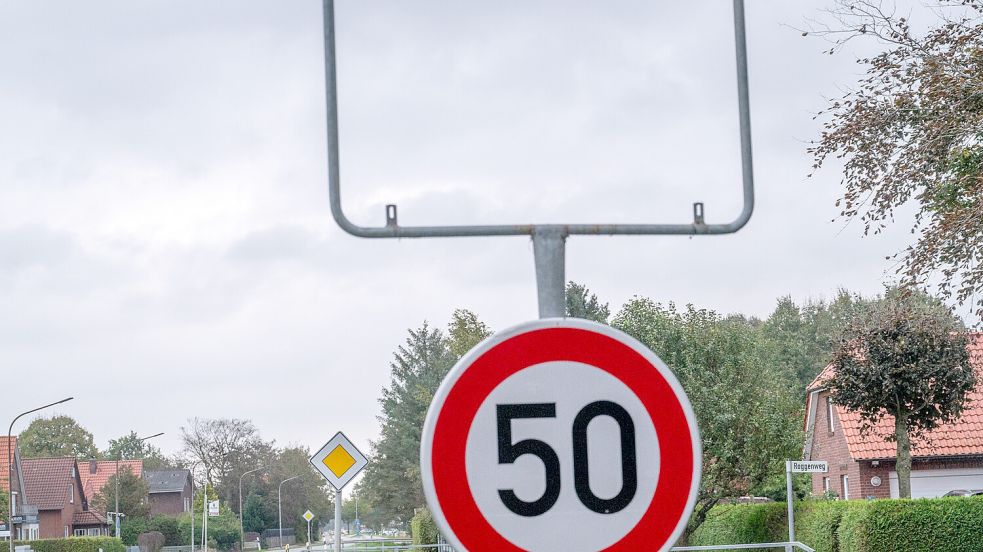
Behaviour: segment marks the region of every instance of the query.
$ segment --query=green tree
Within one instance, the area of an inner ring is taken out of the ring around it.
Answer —
[[[306,447],[289,447],[279,450],[270,469],[268,478],[272,484],[267,495],[270,512],[277,513],[277,487],[280,482],[298,474],[299,479],[285,483],[282,488],[282,513],[284,527],[293,527],[299,541],[306,540],[307,525],[302,516],[305,510],[310,510],[318,517],[312,525],[312,531],[317,531],[319,520],[333,519],[333,511],[330,492],[327,483],[322,476],[312,469],[309,462],[310,452]]]
[[[940,296],[974,303],[979,317],[983,314],[983,217],[983,103],[983,0],[940,0],[929,13],[939,18],[933,25],[912,24],[908,10],[888,9],[878,1],[836,0],[832,21],[812,33],[834,38],[829,53],[836,53],[846,42],[859,38],[872,39],[887,47],[881,54],[857,60],[867,71],[843,96],[832,99],[820,116],[826,118],[820,139],[810,148],[817,170],[832,158],[842,170],[843,195],[837,202],[843,218],[863,222],[865,235],[878,233],[897,220],[900,207],[915,207],[911,222],[915,243],[899,253],[898,272],[907,286],[938,282]]]
[[[135,475],[128,466],[121,466],[119,474],[119,510],[125,515],[126,519],[149,518],[149,506],[147,499],[149,489],[145,480]],[[95,511],[100,512],[115,511],[116,485],[116,477],[115,473],[108,479],[106,484],[98,491],[91,501],[91,508]]]
[[[0,520],[4,520],[8,519],[9,513],[9,495],[5,492],[0,492]]]
[[[277,522],[275,512],[270,510],[264,500],[262,495],[252,492],[246,498],[243,508],[243,521],[244,531],[261,533],[264,529],[275,527]]]
[[[681,312],[672,304],[660,305],[647,298],[637,298],[628,302],[613,320],[613,325],[638,339],[662,358],[679,379],[693,406],[700,429],[703,446],[703,474],[693,526],[698,526],[719,498],[745,495],[768,485],[770,476],[784,471],[784,460],[798,455],[801,450],[801,405],[795,377],[790,371],[768,362],[767,348],[755,324],[738,316],[724,318],[712,311],[689,306]]]
[[[806,387],[828,364],[839,335],[849,320],[867,306],[868,300],[841,289],[832,301],[810,300],[799,306],[788,296],[779,299],[774,310],[761,326],[761,332],[770,355],[769,362],[795,374],[802,395]]]
[[[412,517],[414,508],[422,506],[424,501],[419,462],[420,437],[425,416],[436,389],[455,361],[442,332],[425,323],[418,329],[410,331],[405,343],[398,348],[390,365],[391,371],[391,384],[382,390],[380,424],[380,438],[372,443],[372,460],[361,483],[362,495],[372,501],[385,519],[406,522]]]
[[[19,435],[18,444],[24,457],[72,456],[79,459],[85,459],[97,457],[99,453],[94,443],[92,434],[70,417],[62,415],[49,418],[37,418]]]
[[[463,309],[458,309],[453,312],[451,321],[448,326],[447,348],[456,359],[462,358],[470,349],[492,334],[492,330],[471,311]]]
[[[141,440],[135,431],[115,439],[110,439],[108,448],[102,453],[104,458],[111,459],[142,459],[145,469],[159,469],[172,467],[169,461],[163,454],[160,449],[145,440]]]
[[[910,499],[911,440],[940,425],[957,420],[964,408],[968,393],[976,386],[976,377],[968,358],[967,339],[962,322],[940,302],[920,293],[890,288],[883,299],[848,324],[836,348],[832,363],[836,373],[827,383],[833,402],[858,413],[863,422],[861,431],[868,434],[883,420],[892,422],[895,430],[885,438],[897,443],[896,469],[899,482],[899,496]]]
[[[610,309],[608,303],[601,303],[595,294],[591,293],[586,286],[571,281],[566,284],[566,312],[567,316],[591,320],[605,324],[607,324],[610,316]]]

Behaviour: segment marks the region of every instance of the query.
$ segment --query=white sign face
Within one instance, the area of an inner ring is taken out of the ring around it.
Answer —
[[[421,468],[427,501],[444,534],[460,550],[561,550],[573,552],[612,549],[637,550],[666,550],[675,543],[691,512],[699,485],[701,452],[694,414],[676,378],[654,354],[632,338],[609,327],[579,319],[551,319],[527,323],[497,334],[468,353],[448,375],[434,398],[425,423],[421,449]]]
[[[220,515],[219,510],[220,506],[219,500],[213,501],[208,501],[208,513],[209,517],[216,517]]]
[[[310,510],[306,510],[302,517],[306,520],[305,521],[309,522],[313,520],[315,516],[314,515]]]
[[[335,489],[340,490],[352,480],[368,463],[367,459],[350,441],[343,433],[339,432],[330,440],[315,454],[310,459],[311,464],[316,468]]]
[[[828,473],[828,462],[824,461],[790,461],[790,468],[793,473]]]

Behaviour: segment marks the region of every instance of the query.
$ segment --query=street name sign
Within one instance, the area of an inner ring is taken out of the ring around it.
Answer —
[[[828,462],[824,461],[790,461],[790,470],[794,473],[828,473]]]
[[[309,523],[310,522],[315,518],[314,514],[309,510],[308,510],[303,514],[302,518]]]
[[[368,463],[366,458],[342,432],[338,432],[335,436],[324,445],[310,460],[315,469],[337,490],[341,489],[351,481]]]
[[[460,551],[564,550],[570,552],[668,550],[683,532],[696,500],[701,470],[701,448],[695,417],[682,387],[661,359],[635,339],[613,328],[586,320],[552,318],[525,323],[497,333],[468,352],[441,383],[428,411],[421,441],[421,471],[427,502],[444,536]]]

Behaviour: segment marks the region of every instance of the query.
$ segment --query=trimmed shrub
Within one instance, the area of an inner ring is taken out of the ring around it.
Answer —
[[[796,505],[796,536],[798,540],[822,552],[983,552],[983,497],[952,497],[936,499],[847,501],[806,501]],[[709,512],[704,523],[690,535],[689,544],[698,545],[738,544],[785,541],[787,537],[785,503],[768,503],[751,505],[723,505],[715,507]]]
[[[837,534],[844,511],[856,503],[845,501],[834,501],[821,500],[817,501],[806,501],[796,505],[795,513],[796,529],[796,539],[820,552],[840,552],[839,543]]]
[[[104,552],[125,552],[125,548],[120,540],[112,537],[68,537],[70,538],[46,539],[14,542],[18,545],[28,545],[36,552],[99,552],[100,548]]]
[[[940,552],[978,552],[983,549],[983,497],[951,497],[936,499],[895,500],[882,500],[866,502],[864,506],[848,510],[842,518],[839,531],[840,552]]]
[[[688,541],[690,545],[702,546],[720,544],[744,544],[783,541],[787,539],[787,517],[784,503],[720,505],[711,509],[703,523],[689,536]]]
[[[424,508],[420,508],[416,512],[411,521],[411,527],[412,541],[414,545],[427,544],[436,544],[438,541],[438,531],[436,523],[428,509]]]

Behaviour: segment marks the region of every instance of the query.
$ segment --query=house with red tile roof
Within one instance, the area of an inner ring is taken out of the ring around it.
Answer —
[[[845,499],[872,498],[895,498],[899,496],[897,477],[895,470],[896,444],[885,439],[893,434],[894,418],[886,415],[868,434],[861,434],[861,421],[858,414],[831,402],[825,384],[834,373],[830,364],[807,386],[805,430],[806,436],[803,458],[810,461],[828,461],[830,472],[813,474],[813,494],[820,495],[829,492]],[[911,489],[913,498],[942,496],[951,491],[962,490],[983,490],[983,333],[971,335],[968,347],[970,359],[978,375],[977,388],[969,394],[967,406],[958,421],[939,427],[912,442],[912,456]]]
[[[29,458],[22,461],[27,502],[37,508],[39,520],[39,538],[54,538],[74,536],[95,536],[108,534],[108,525],[105,518],[99,513],[89,511],[87,498],[84,492],[76,460],[71,457],[58,457],[54,458]]]
[[[92,499],[97,495],[116,472],[117,464],[115,460],[91,460],[80,462],[80,476],[83,490],[87,498]],[[143,460],[120,460],[117,467],[121,473],[129,469],[137,478],[142,477],[143,471]]]
[[[21,522],[15,522],[13,530],[14,538],[22,540],[32,540],[38,538],[38,512],[36,508],[26,502],[25,487],[21,458],[17,444],[17,437],[0,436],[0,491],[6,495],[11,492],[10,481],[11,472],[13,476],[13,513],[15,517],[20,518]],[[0,537],[5,538],[9,537],[10,532],[7,526],[8,519],[0,520]]]

